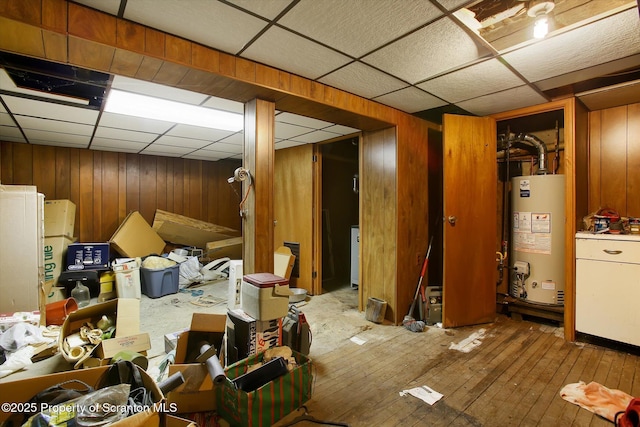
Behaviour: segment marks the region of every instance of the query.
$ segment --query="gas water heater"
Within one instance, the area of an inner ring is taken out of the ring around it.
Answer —
[[[512,227],[510,292],[511,296],[532,303],[556,305],[564,305],[565,267],[564,227],[565,223],[565,176],[557,174],[518,176],[512,179]]]

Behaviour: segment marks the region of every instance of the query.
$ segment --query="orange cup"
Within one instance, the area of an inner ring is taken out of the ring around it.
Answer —
[[[63,300],[50,303],[46,305],[46,325],[62,325],[67,316],[72,312],[76,311],[78,308],[77,304],[74,298],[68,298]]]

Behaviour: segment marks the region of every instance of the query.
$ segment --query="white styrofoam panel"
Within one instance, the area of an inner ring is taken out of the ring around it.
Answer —
[[[86,148],[89,144],[90,140],[89,136],[52,132],[29,129],[23,129],[24,133],[30,143],[49,145],[69,146]]]
[[[442,12],[430,2],[422,0],[402,0],[400,5],[397,0],[355,0],[330,2],[313,0],[301,0],[277,22],[282,25],[347,54],[357,58],[441,16]]]
[[[275,121],[275,138],[283,139],[287,139],[295,137],[299,135],[311,132],[313,129],[296,125]]]
[[[229,144],[239,145],[242,146],[244,145],[244,136],[242,132],[239,132],[221,140],[219,141]]]
[[[320,82],[365,98],[373,98],[380,95],[398,90],[408,85],[400,80],[399,80],[360,62],[354,62],[319,79]]]
[[[88,136],[92,135],[94,128],[94,126],[83,124],[47,119],[36,118],[27,116],[15,115],[15,118],[23,129],[31,129],[52,132],[65,133]]]
[[[205,150],[219,151],[220,152],[234,154],[241,154],[243,151],[243,147],[235,144],[230,144],[222,142],[217,142],[204,147]]]
[[[548,102],[544,97],[528,86],[521,86],[500,92],[483,96],[456,104],[461,108],[474,114],[480,116],[484,116],[520,108],[531,106]]]
[[[201,160],[212,161],[229,158],[230,154],[222,152],[205,150],[201,149],[185,155],[182,157],[189,159]]]
[[[244,9],[271,20],[284,10],[291,2],[291,0],[271,0],[267,1],[245,0],[228,0],[229,2],[238,6]]]
[[[360,130],[346,126],[340,125],[335,125],[322,129],[324,130],[342,135],[346,135],[360,132]]]
[[[205,0],[173,1],[163,1],[159,4],[157,0],[128,0],[124,13],[124,18],[164,31],[170,34],[175,34],[187,39],[234,54],[241,50],[244,45],[266,26],[266,22],[258,18],[218,1]]]
[[[6,126],[0,125],[0,138],[2,141],[15,142],[25,142],[24,138],[18,127],[12,126]]]
[[[299,142],[288,140],[283,140],[281,141],[280,141],[275,144],[275,148],[276,150],[281,149],[293,147],[307,144],[303,142]]]
[[[0,88],[7,91],[17,93],[44,98],[63,101],[83,105],[88,105],[89,101],[86,99],[81,99],[76,97],[59,95],[52,93],[25,88],[18,87],[7,73],[6,70],[0,68]],[[4,112],[4,107],[0,107]]]
[[[290,32],[275,26],[270,28],[255,42],[251,44],[240,56],[308,78],[315,79],[349,62],[350,58]]]
[[[98,115],[98,111],[86,108],[63,105],[55,103],[44,102],[12,96],[3,95],[3,99],[6,103],[9,109],[13,114],[74,122],[95,125]]]
[[[221,130],[181,124],[176,125],[164,135],[179,137],[191,138],[212,141],[217,141],[226,138],[235,132]]]
[[[117,15],[120,6],[121,0],[76,0],[76,2],[93,8],[113,15]]]
[[[322,129],[328,127],[332,125],[332,123],[317,119],[300,115],[290,113],[286,112],[281,112],[276,115],[275,120],[277,122],[285,123],[302,126],[313,129]]]
[[[331,132],[327,132],[323,130],[317,130],[309,133],[290,138],[289,139],[295,142],[310,143],[314,143],[324,141],[342,136]]]
[[[5,109],[4,104],[0,103],[0,113],[3,113],[7,114],[7,110]],[[2,99],[2,97],[0,94],[0,99]]]
[[[198,149],[210,144],[213,141],[207,140],[186,138],[164,135],[159,137],[156,141],[154,141],[153,145],[159,144],[165,146],[169,146],[187,148],[191,151],[195,149]]]
[[[451,103],[455,103],[480,96],[520,86],[525,82],[505,66],[497,59],[491,59],[455,72],[444,75],[417,85],[421,88]]]
[[[541,80],[580,70],[639,53],[640,49],[640,22],[637,8],[633,8],[585,26],[554,36],[544,39],[539,42],[505,54],[503,58],[532,83]]]
[[[0,126],[11,126],[16,127],[16,124],[9,114],[5,112],[0,112]],[[2,104],[0,104],[1,108]]]
[[[244,114],[244,104],[240,102],[225,99],[211,96],[201,106],[237,113]]]
[[[91,144],[90,148],[94,148],[99,150],[114,151],[118,151],[130,153],[137,153],[146,147],[149,144],[133,141],[123,140],[98,137],[94,137]]]
[[[208,97],[207,95],[173,87],[145,81],[116,75],[113,80],[111,88],[158,98],[194,105],[199,105],[205,101]]]
[[[478,1],[474,0],[436,0],[437,2],[443,6],[448,10],[453,10],[461,6],[475,3]]]
[[[167,132],[175,123],[126,115],[107,112],[103,112],[100,117],[99,126],[124,129],[161,134]]]
[[[393,107],[408,113],[412,113],[442,106],[448,104],[442,100],[419,89],[413,87],[409,87],[395,92],[378,97],[373,100]]]
[[[157,143],[153,143],[142,150],[141,154],[153,154],[158,155],[165,154],[169,154],[181,156],[194,151],[194,149],[190,147],[185,146],[181,146],[165,145]]]
[[[457,68],[490,54],[489,50],[477,42],[449,18],[445,17],[430,25],[415,32],[363,58],[363,61],[413,84],[445,71]]]
[[[140,132],[122,129],[109,128],[105,127],[98,127],[95,132],[95,136],[105,138],[126,140],[146,143],[150,143],[158,137],[158,134],[156,134],[145,132]]]

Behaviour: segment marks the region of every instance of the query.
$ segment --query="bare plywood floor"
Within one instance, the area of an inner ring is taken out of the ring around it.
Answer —
[[[499,315],[495,323],[451,330],[432,328],[422,333],[413,333],[400,327],[377,325],[363,326],[354,335],[367,342],[359,346],[344,336],[332,351],[315,355],[311,354],[316,370],[313,398],[307,403],[308,413],[317,419],[355,426],[612,426],[610,422],[562,399],[559,395],[560,388],[569,383],[595,381],[607,387],[624,391],[634,396],[640,396],[640,356],[583,343],[569,343],[564,340],[561,328],[529,321],[518,321]],[[425,385],[443,394],[443,398],[432,406],[412,396],[399,396],[399,391]],[[480,343],[467,353],[449,349],[452,343],[459,343],[472,334],[483,333]],[[284,426],[302,412],[297,412],[280,421],[276,426]],[[305,421],[295,426],[318,425]]]

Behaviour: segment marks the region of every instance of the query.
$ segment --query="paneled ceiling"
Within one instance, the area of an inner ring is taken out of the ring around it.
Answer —
[[[558,0],[553,1],[486,0],[76,0],[81,4],[250,60],[278,68],[439,123],[444,112],[482,116],[543,103],[559,97],[577,95],[592,111],[640,101],[640,22],[637,0]],[[50,64],[0,53],[0,136],[2,140],[209,160],[242,157],[243,131],[231,132],[157,120],[134,118],[104,111],[104,101],[110,90],[118,89],[241,114],[244,106],[236,102],[141,81]],[[359,131],[355,129],[291,113],[279,112],[276,117],[276,148],[329,140]],[[551,32],[543,39],[532,38],[535,11],[547,10]]]

